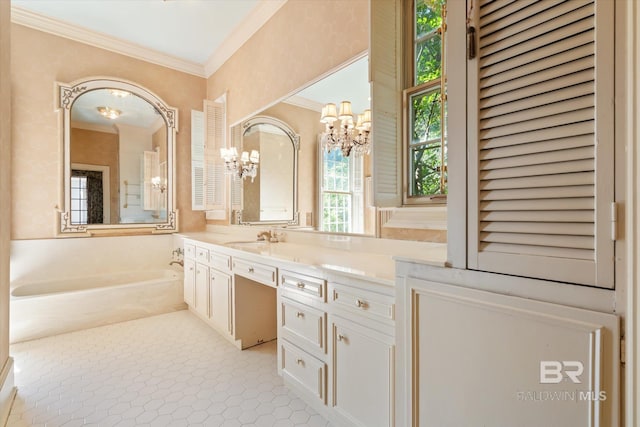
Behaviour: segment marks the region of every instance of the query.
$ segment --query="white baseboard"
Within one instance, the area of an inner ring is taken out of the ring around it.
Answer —
[[[13,403],[17,390],[14,384],[14,367],[13,358],[10,357],[6,362],[0,374],[0,426],[6,425],[11,407]]]

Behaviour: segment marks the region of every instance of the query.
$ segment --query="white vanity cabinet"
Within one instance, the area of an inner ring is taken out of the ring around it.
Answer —
[[[387,427],[395,425],[394,397],[395,383],[395,306],[394,289],[381,285],[356,281],[352,283],[329,283],[329,308],[330,394],[330,405],[340,424],[367,427]]]
[[[216,251],[216,246],[197,241],[185,240],[184,247],[185,256],[184,265],[184,300],[197,315],[228,337],[233,336],[233,285],[230,273],[231,267],[231,256]]]
[[[321,412],[326,410],[328,395],[327,383],[328,379],[327,346],[326,281],[322,278],[302,272],[281,269],[279,273],[278,304],[278,369],[284,379],[286,384],[294,389],[311,405]]]

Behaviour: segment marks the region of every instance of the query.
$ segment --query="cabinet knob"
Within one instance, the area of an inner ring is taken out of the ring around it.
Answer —
[[[305,283],[301,282],[297,282],[296,286],[301,289],[304,289],[305,287]]]
[[[356,301],[356,306],[360,308],[366,308],[368,304],[366,303],[368,302],[358,299]]]
[[[301,318],[299,317],[304,317],[304,313],[299,311],[296,313],[296,317]]]
[[[345,335],[341,334],[339,334],[337,338],[339,342],[340,341],[346,342],[347,341],[347,337]]]
[[[249,267],[248,270],[249,273],[254,273],[254,269],[253,267]]]
[[[304,360],[300,358],[298,358],[297,360],[296,358],[296,362],[298,365],[302,365],[304,364]]]

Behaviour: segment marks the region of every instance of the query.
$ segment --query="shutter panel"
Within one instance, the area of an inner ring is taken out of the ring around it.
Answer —
[[[374,191],[374,205],[380,207],[398,207],[402,201],[402,191],[401,110],[402,106],[401,89],[402,40],[401,27],[401,1],[370,1],[371,24],[369,57],[370,65],[370,76],[372,96],[372,171]]]
[[[204,197],[206,210],[210,210],[225,211],[226,207],[225,198],[225,183],[224,162],[220,155],[220,148],[226,147],[225,116],[225,102],[204,101],[205,125],[205,147],[204,152],[205,166],[204,164],[205,176]]]
[[[200,210],[204,210],[204,113],[196,110],[191,110],[191,176],[192,210],[196,211]]]
[[[610,235],[610,208],[613,198],[613,3],[608,0],[532,1],[480,0],[475,17],[479,50],[477,59],[469,62],[469,74],[474,81],[469,93],[470,119],[478,123],[469,130],[470,158],[469,207],[469,267],[473,269],[609,288],[613,288],[613,242]]]

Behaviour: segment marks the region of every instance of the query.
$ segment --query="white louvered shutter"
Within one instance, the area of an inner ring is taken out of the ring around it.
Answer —
[[[204,112],[193,110],[191,112],[191,172],[192,210],[196,211],[205,209],[204,202]]]
[[[402,152],[401,111],[402,105],[401,90],[402,38],[401,34],[402,2],[394,1],[370,1],[371,26],[370,37],[369,60],[372,101],[372,171],[374,191],[374,205],[380,207],[398,207],[402,201]]]
[[[478,123],[469,130],[469,267],[473,269],[609,288],[613,288],[613,242],[611,236],[611,204],[613,200],[613,75],[613,2],[609,0],[530,1],[482,0],[475,3],[475,23],[478,35],[478,57],[469,62],[469,123]]]
[[[226,198],[225,183],[224,162],[221,157],[220,152],[220,148],[226,147],[225,116],[225,102],[204,101],[205,125],[205,148],[204,152],[205,164],[205,206],[206,210],[220,211],[226,211],[225,196]]]

